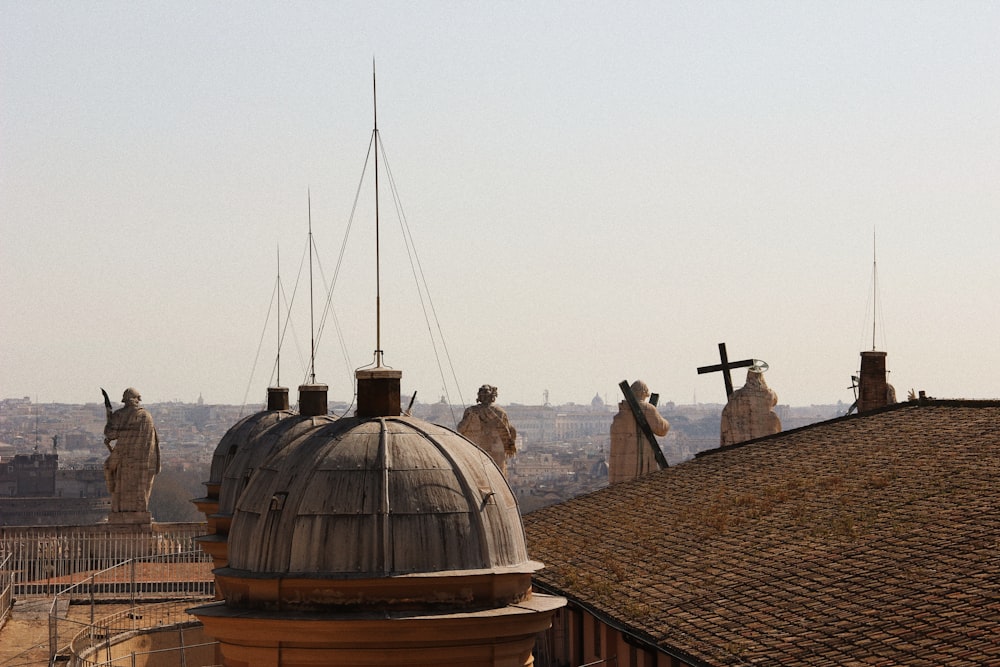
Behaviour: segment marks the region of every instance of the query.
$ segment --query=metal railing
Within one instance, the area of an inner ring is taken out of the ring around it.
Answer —
[[[95,572],[105,570],[125,561],[146,557],[185,553],[199,549],[193,539],[207,531],[204,523],[182,524],[156,524],[132,531],[110,528],[106,525],[0,528],[0,576],[8,576],[13,586],[13,594],[19,598],[38,596],[47,597],[61,592],[86,579]]]
[[[89,662],[71,663],[69,667],[76,667],[76,663],[83,667],[137,667],[141,665],[154,664],[162,666],[169,664],[175,664],[179,667],[225,667],[217,663],[192,660],[189,656],[191,652],[217,646],[219,642],[208,642],[198,644],[182,645],[175,648],[159,649],[134,652],[99,662]]]
[[[9,616],[14,603],[13,586],[13,574],[10,567],[11,556],[7,555],[0,563],[0,627],[2,627]]]
[[[175,624],[191,618],[186,614],[164,621],[163,614],[158,611],[148,614],[142,612],[150,603],[166,601],[166,608],[173,604],[182,610],[194,601],[214,599],[214,578],[211,572],[211,558],[198,548],[191,551],[133,559],[89,575],[84,580],[62,588],[53,596],[49,614],[49,651],[51,659],[70,650],[80,635],[105,639],[120,633]],[[129,605],[128,610],[108,617],[111,621],[96,620],[95,604],[110,601],[123,601]],[[69,610],[72,603],[90,605],[89,619],[82,621],[69,618]],[[67,611],[61,616],[60,608]]]
[[[192,600],[140,606],[116,613],[84,626],[72,639],[69,650],[69,667],[102,667],[114,665],[126,665],[145,664],[149,656],[157,654],[162,657],[156,662],[161,665],[170,660],[162,656],[175,657],[178,664],[185,665],[190,661],[189,654],[194,650],[215,646],[217,642],[197,642],[189,645],[185,640],[185,630],[199,625],[186,611]],[[135,651],[127,642],[130,637],[154,632],[160,634],[177,632],[176,645],[168,648],[152,649]],[[205,664],[203,659],[198,665]]]

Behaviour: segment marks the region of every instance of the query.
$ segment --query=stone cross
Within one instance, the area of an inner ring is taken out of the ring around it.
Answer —
[[[734,368],[749,367],[753,365],[754,361],[753,359],[731,362],[728,359],[725,343],[719,343],[718,346],[720,355],[721,363],[716,365],[706,366],[697,368],[697,374],[703,374],[713,372],[722,371],[724,379],[727,396],[727,401],[732,395],[734,390],[730,371]]]

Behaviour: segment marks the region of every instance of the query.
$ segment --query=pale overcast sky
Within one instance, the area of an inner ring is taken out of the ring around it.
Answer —
[[[723,380],[695,371],[718,360],[717,343],[726,341],[731,359],[762,358],[782,404],[849,402],[860,350],[872,348],[873,235],[881,306],[876,335],[901,399],[911,387],[937,397],[995,398],[1000,355],[996,290],[1000,281],[1000,4],[993,2],[206,2],[0,2],[0,398],[28,396],[41,402],[98,402],[102,385],[117,400],[126,386],[139,387],[145,400],[226,403],[261,402],[272,375],[278,333],[268,312],[278,272],[290,298],[307,240],[309,191],[318,256],[314,285],[317,322],[340,255],[372,132],[372,58],[377,60],[379,132],[438,320],[426,325],[386,175],[381,180],[382,342],[386,364],[403,370],[403,391],[423,401],[473,402],[479,384],[498,385],[500,403],[589,402],[596,394],[617,403],[619,380],[642,378],[667,401],[723,402]],[[369,168],[332,299],[344,344],[327,324],[318,346],[316,374],[335,400],[350,399],[352,369],[370,362],[375,345],[374,195]],[[310,331],[307,277],[302,273],[282,358],[281,383],[294,389],[305,377]]]

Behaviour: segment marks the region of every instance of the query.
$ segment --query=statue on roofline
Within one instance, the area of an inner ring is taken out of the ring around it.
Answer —
[[[610,442],[609,483],[623,482],[658,469],[656,457],[650,443],[641,429],[627,401],[619,402],[619,412],[614,416],[610,431]],[[653,434],[659,437],[667,436],[670,426],[669,422],[661,415],[654,404],[649,401],[651,393],[647,383],[637,379],[629,387]]]
[[[763,373],[767,364],[758,363],[748,369],[745,386],[735,390],[723,410],[721,418],[720,439],[721,446],[730,445],[781,432],[782,427],[780,419],[773,409],[777,405],[778,396],[765,382]]]
[[[158,436],[151,415],[140,405],[141,395],[135,388],[127,388],[121,398],[125,406],[112,412],[109,400],[105,392],[107,421],[104,431],[104,442],[110,453],[104,464],[105,480],[111,496],[111,513],[108,521],[113,523],[150,522],[148,503],[155,475],[160,471],[160,456]]]
[[[477,404],[466,409],[457,428],[458,432],[470,440],[489,454],[506,478],[506,459],[516,454],[516,431],[509,421],[505,410],[494,405],[498,394],[497,387],[485,384],[478,389]]]

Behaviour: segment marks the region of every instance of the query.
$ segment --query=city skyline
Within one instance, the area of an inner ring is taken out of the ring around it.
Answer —
[[[402,388],[424,402],[474,403],[478,385],[497,385],[500,404],[589,403],[595,394],[614,404],[620,380],[644,379],[663,401],[724,403],[722,379],[695,370],[718,362],[718,343],[726,342],[730,359],[762,358],[782,405],[850,403],[861,350],[884,349],[899,401],[912,389],[940,398],[991,398],[1000,352],[987,345],[999,323],[991,298],[1000,276],[994,256],[1000,215],[1000,61],[994,42],[1000,7],[989,3],[630,3],[613,9],[600,3],[479,5],[371,3],[30,3],[1,0],[6,21],[0,29],[0,280],[0,395],[42,402],[90,403],[134,385],[148,402],[259,403],[275,377],[275,285],[279,269],[286,297],[296,294],[282,354],[281,384],[294,388],[309,377],[310,320],[305,251],[310,216],[316,248],[315,319],[319,323],[334,276],[333,308],[317,347],[316,380],[330,385],[330,400],[351,400],[352,371],[371,362],[376,343],[373,189],[371,180],[372,58],[377,59],[379,128],[388,167],[381,185],[381,341],[386,364],[403,370]],[[426,295],[413,286],[415,274],[427,282]]]

